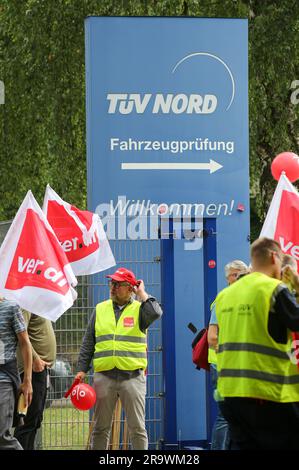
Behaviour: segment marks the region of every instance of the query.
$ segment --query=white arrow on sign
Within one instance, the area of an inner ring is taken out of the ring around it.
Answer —
[[[209,170],[210,174],[215,172],[219,170],[219,169],[223,167],[222,165],[210,159],[210,163],[121,163],[121,170]]]

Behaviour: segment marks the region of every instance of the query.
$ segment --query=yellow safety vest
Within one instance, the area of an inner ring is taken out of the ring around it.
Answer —
[[[117,323],[115,317],[112,300],[108,300],[101,303],[97,304],[96,309],[95,334],[96,340],[93,363],[95,373],[110,370],[116,367],[121,370],[127,370],[146,369],[147,365],[147,352],[146,335],[139,328],[139,320],[140,302],[134,301],[124,308]]]
[[[244,277],[219,293],[216,299],[216,309],[219,326],[219,347],[217,357],[218,379],[218,392],[223,397],[247,397],[263,399],[278,402],[299,402],[299,375],[296,365],[291,362],[290,356],[292,339],[289,330],[287,344],[277,343],[268,332],[268,322],[271,298],[280,281],[269,277],[261,273],[253,273]]]
[[[209,347],[208,352],[208,362],[211,364],[217,365],[217,354],[215,350],[213,348]]]

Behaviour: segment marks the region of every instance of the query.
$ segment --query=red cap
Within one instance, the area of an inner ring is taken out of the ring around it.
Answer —
[[[121,282],[127,282],[133,286],[135,286],[137,285],[137,281],[133,272],[125,268],[119,268],[114,274],[110,275],[106,275],[106,277],[110,278],[113,280]]]

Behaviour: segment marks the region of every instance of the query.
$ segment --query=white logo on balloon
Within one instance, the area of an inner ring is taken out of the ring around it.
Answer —
[[[73,396],[77,396],[78,401],[81,398],[85,397],[86,393],[84,390],[74,389],[73,388],[72,395]]]

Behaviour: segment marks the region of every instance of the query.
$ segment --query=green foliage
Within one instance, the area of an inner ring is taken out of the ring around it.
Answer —
[[[252,8],[253,17],[250,26],[250,85],[249,89],[250,107],[250,156],[252,201],[254,205],[253,209],[262,221],[266,213],[276,184],[271,175],[271,162],[278,153],[289,150],[299,154],[298,140],[299,136],[299,107],[292,104],[290,98],[291,93],[290,86],[293,80],[299,77],[299,51],[298,47],[299,35],[299,22],[298,5],[296,1],[259,2],[255,1]]]
[[[292,80],[299,80],[299,13],[297,0],[97,0],[0,0],[0,78],[5,84],[6,105],[0,106],[1,186],[0,220],[12,218],[29,188],[41,203],[45,187],[48,182],[63,198],[80,207],[86,207],[85,77],[84,60],[84,18],[89,15],[118,16],[185,16],[239,18],[249,18],[249,51],[250,153],[252,225],[252,234],[258,234],[275,186],[270,170],[271,161],[277,153],[287,150],[299,153],[299,105],[293,105],[290,100]]]

